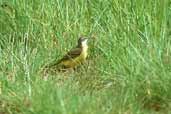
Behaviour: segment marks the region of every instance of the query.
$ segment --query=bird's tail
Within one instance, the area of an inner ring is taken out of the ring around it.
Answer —
[[[53,74],[57,72],[62,71],[60,70],[64,67],[60,64],[62,62],[60,60],[56,62],[52,62],[49,64],[43,65],[41,68],[41,72],[43,72],[45,74],[49,73],[53,73]]]

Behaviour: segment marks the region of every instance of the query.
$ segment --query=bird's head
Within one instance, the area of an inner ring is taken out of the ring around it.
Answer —
[[[84,37],[80,37],[78,41],[78,47],[82,47],[87,46],[87,42],[88,38]]]

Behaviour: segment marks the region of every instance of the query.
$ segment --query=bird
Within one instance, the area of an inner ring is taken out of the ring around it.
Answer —
[[[77,45],[76,47],[70,50],[70,51],[54,64],[52,65],[55,66],[61,66],[64,68],[62,69],[74,68],[74,69],[85,61],[87,57],[88,53],[88,43],[87,45],[88,38],[84,37],[80,37],[78,40]]]

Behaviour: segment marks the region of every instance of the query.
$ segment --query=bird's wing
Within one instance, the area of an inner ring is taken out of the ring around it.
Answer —
[[[71,59],[71,60],[80,55],[82,50],[81,48],[77,48],[73,49],[70,51],[61,59],[51,66],[55,66],[61,63],[62,61]]]
[[[60,61],[71,59],[73,59],[81,54],[82,49],[80,48],[76,48],[74,49],[73,49],[66,54]]]

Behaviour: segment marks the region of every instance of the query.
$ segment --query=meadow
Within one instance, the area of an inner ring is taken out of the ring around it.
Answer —
[[[0,0],[0,114],[171,114],[171,24],[171,0],[78,0]],[[69,50],[76,45],[77,41],[80,36],[85,36],[89,38],[89,55],[86,61],[74,71],[64,72],[65,73],[57,72],[49,73],[47,81],[43,79],[42,66],[53,63],[59,59]]]

